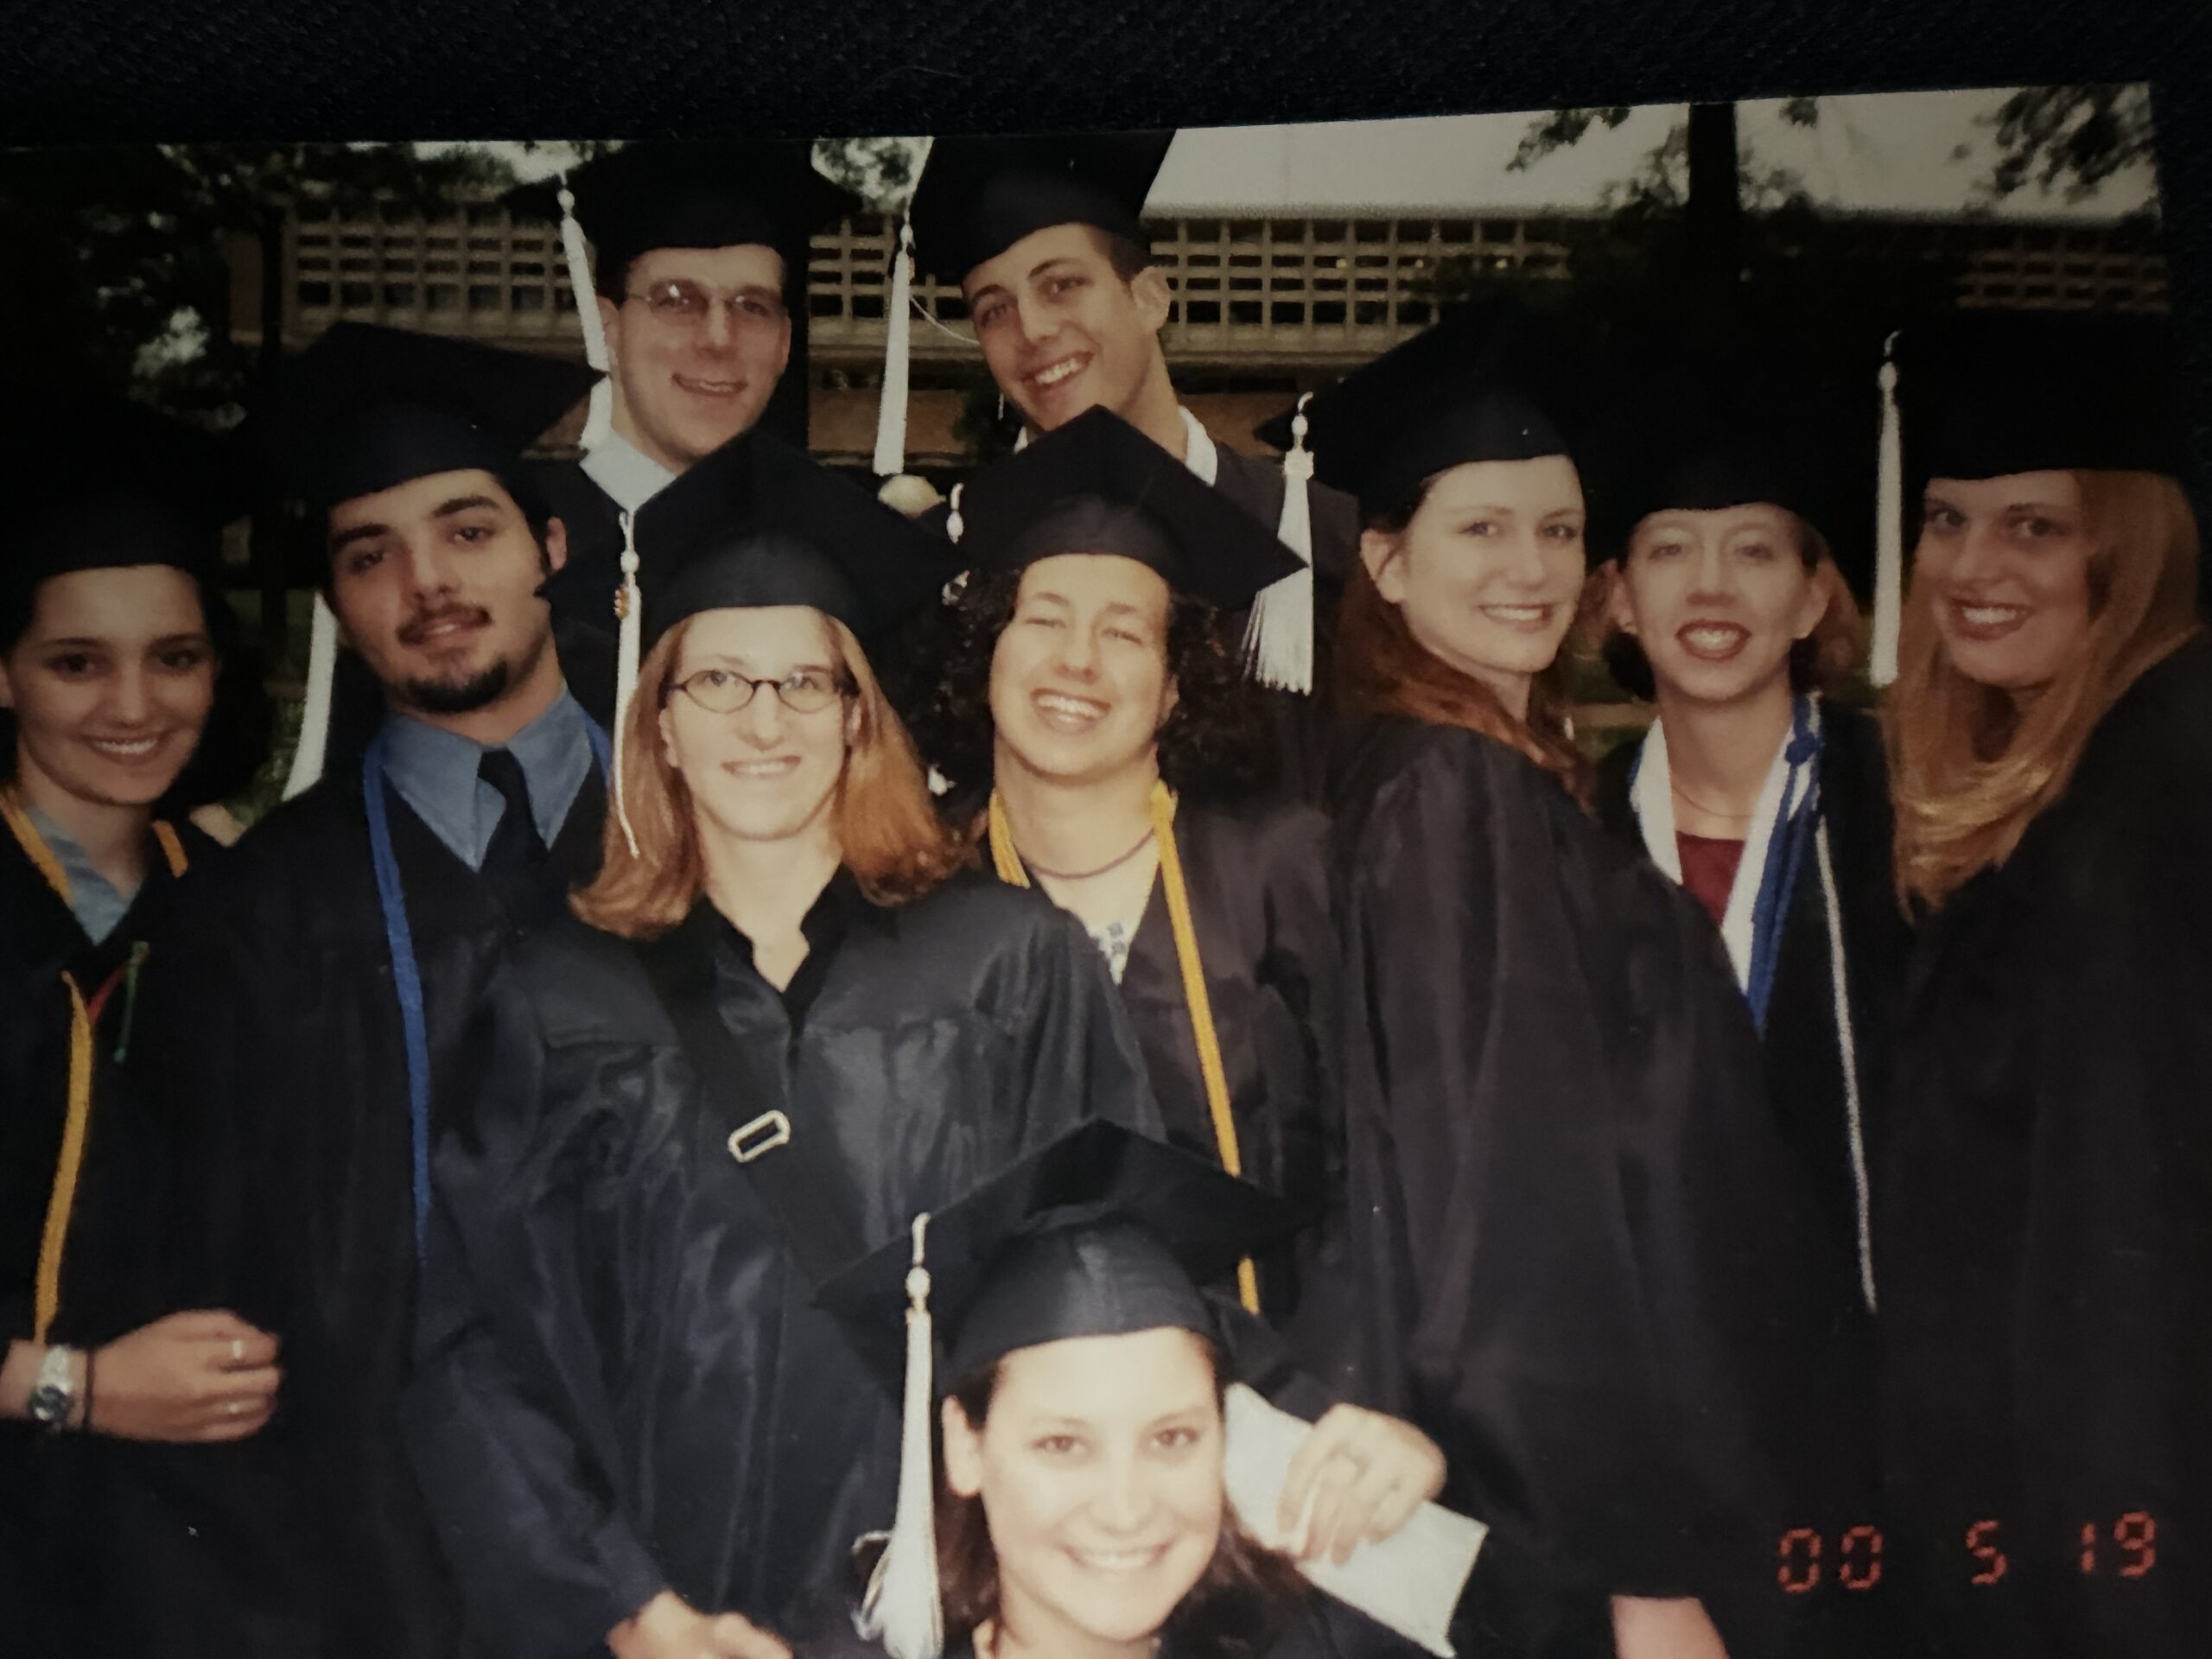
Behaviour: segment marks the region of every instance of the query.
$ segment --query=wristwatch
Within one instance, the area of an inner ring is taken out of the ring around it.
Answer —
[[[79,1389],[74,1366],[78,1350],[58,1344],[48,1349],[42,1358],[29,1402],[29,1413],[34,1421],[55,1431],[66,1426],[77,1403]]]

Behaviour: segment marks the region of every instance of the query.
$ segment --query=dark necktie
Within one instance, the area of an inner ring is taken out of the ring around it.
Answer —
[[[480,777],[499,794],[503,808],[480,868],[480,873],[512,921],[518,925],[535,920],[558,893],[549,880],[547,847],[537,829],[521,765],[508,749],[496,748],[486,751],[480,763]]]

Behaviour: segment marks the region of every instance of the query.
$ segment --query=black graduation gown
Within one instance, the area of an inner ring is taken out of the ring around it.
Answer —
[[[1796,1465],[1822,1446],[1821,1318],[1810,1298],[1795,1179],[1762,1089],[1756,1037],[1715,933],[1694,901],[1586,817],[1555,781],[1519,754],[1471,732],[1376,718],[1344,728],[1337,774],[1337,896],[1347,963],[1344,1039],[1350,1243],[1364,1314],[1363,1359],[1374,1402],[1410,1416],[1444,1447],[1452,1471],[1446,1501],[1494,1527],[1492,1542],[1526,1548],[1573,1594],[1700,1595],[1738,1651],[1769,1650],[1775,1546],[1819,1471]]]
[[[2203,1652],[2212,1612],[2212,642],[2202,634],[2140,677],[2098,724],[2063,797],[2031,823],[2009,861],[1973,880],[1923,923],[1907,988],[1878,1246],[1884,1341],[1884,1419],[1894,1545],[1917,1631],[1928,1652],[2164,1659]]]
[[[1180,803],[1174,826],[1246,1179],[1289,1198],[1318,1223],[1342,1199],[1342,1126],[1334,1042],[1338,986],[1338,942],[1327,887],[1327,818],[1313,808],[1255,800],[1232,804]],[[1121,987],[1171,1141],[1202,1157],[1219,1158],[1162,880],[1156,880],[1132,942]],[[1321,1232],[1317,1226],[1255,1262],[1264,1316],[1279,1329],[1289,1331]]]
[[[149,978],[149,1008],[160,1034],[164,1111],[182,1143],[174,1230],[188,1305],[227,1306],[282,1340],[284,1379],[270,1426],[206,1471],[206,1517],[179,1522],[205,1541],[203,1578],[224,1577],[232,1592],[169,1638],[206,1637],[213,1649],[410,1658],[456,1651],[459,1609],[398,1435],[398,1395],[410,1366],[416,1275],[409,1096],[402,1027],[357,769],[334,774],[257,825],[181,908],[177,938]],[[484,1046],[476,1012],[496,963],[517,931],[483,878],[460,861],[388,785],[390,824],[424,993],[433,1129],[480,1086]],[[606,791],[595,768],[581,788],[545,867],[545,907],[596,868]]]
[[[1154,1659],[1414,1659],[1424,1650],[1326,1595],[1315,1592],[1274,1615],[1266,1626],[1217,1641],[1164,1633],[1154,1650]],[[883,1659],[883,1646],[854,1634],[849,1619],[825,1623],[819,1635],[793,1643],[796,1659]],[[947,1648],[944,1659],[976,1659],[975,1643],[965,1639]],[[1482,1650],[1461,1646],[1454,1640],[1461,1659],[1485,1659]]]
[[[1822,748],[1819,768],[1820,811],[1828,831],[1843,940],[1860,1101],[1862,1141],[1869,1179],[1879,1164],[1880,1141],[1887,1123],[1898,1003],[1912,934],[1895,892],[1891,852],[1893,828],[1884,743],[1878,721],[1859,709],[1826,701],[1821,704]],[[1837,1286],[1840,1318],[1858,1321],[1863,1304],[1856,1274],[1858,1180],[1853,1166],[1825,897],[1817,862],[1808,855],[1802,865],[1785,917],[1762,1042],[1770,1096],[1780,1132],[1804,1176],[1844,1281]],[[1600,820],[1639,854],[1645,845],[1628,795],[1637,744],[1617,747],[1599,766],[1594,802]],[[1872,1338],[1862,1330],[1858,1344],[1864,1352]]]
[[[1080,927],[1043,899],[970,874],[897,908],[872,906],[841,879],[807,918],[810,956],[781,996],[752,969],[749,945],[706,903],[663,940],[638,946],[572,923],[535,939],[499,977],[489,1002],[494,1057],[466,1127],[439,1148],[442,1229],[426,1275],[423,1365],[410,1402],[407,1429],[480,1641],[493,1655],[582,1654],[665,1586],[694,1605],[775,1625],[844,1578],[854,1539],[891,1521],[899,1458],[897,1402],[846,1331],[812,1299],[823,1274],[906,1233],[913,1218],[1094,1116],[1158,1133],[1145,1073],[1101,958]],[[789,1114],[792,1141],[741,1167],[726,1145],[734,1130],[771,1109]],[[707,1088],[677,1033],[686,1014],[720,1025]]]
[[[158,846],[149,842],[147,875],[126,912],[105,938],[95,944],[11,834],[0,829],[0,1346],[34,1338],[36,1267],[63,1141],[67,1107],[71,1008],[62,975],[69,973],[88,1000],[117,976],[94,1032],[92,1106],[65,1248],[60,1300],[48,1341],[93,1348],[162,1313],[154,1264],[162,1244],[148,1200],[159,1155],[143,1105],[114,1054],[128,1033],[137,1049],[128,966],[136,949],[158,950],[180,886]],[[24,1421],[0,1424],[0,1628],[28,1650],[66,1639],[73,1653],[100,1639],[96,1613],[127,1605],[130,1562],[106,1546],[114,1525],[114,1486],[128,1478],[132,1448],[98,1436],[53,1435]],[[217,843],[188,823],[175,825],[190,869],[201,870],[221,852]]]

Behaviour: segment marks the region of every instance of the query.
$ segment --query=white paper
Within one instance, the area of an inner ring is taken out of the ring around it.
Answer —
[[[1451,1618],[1489,1529],[1483,1523],[1431,1503],[1424,1503],[1402,1530],[1382,1542],[1364,1542],[1343,1566],[1329,1559],[1299,1564],[1300,1572],[1317,1587],[1444,1659],[1455,1655],[1447,1636]],[[1244,1384],[1229,1388],[1225,1402],[1224,1480],[1228,1495],[1246,1532],[1263,1546],[1283,1550],[1297,1535],[1276,1526],[1277,1506],[1290,1463],[1313,1426],[1269,1403]]]

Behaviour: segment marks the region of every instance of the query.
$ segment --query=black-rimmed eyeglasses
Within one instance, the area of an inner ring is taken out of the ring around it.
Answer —
[[[682,691],[703,709],[720,715],[735,714],[751,704],[760,688],[771,689],[785,709],[800,715],[820,712],[849,693],[851,688],[842,677],[825,669],[804,668],[778,678],[752,678],[720,667],[699,670],[674,683],[671,690]]]

